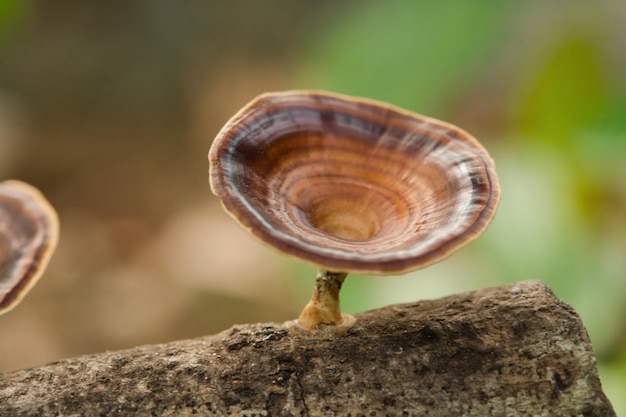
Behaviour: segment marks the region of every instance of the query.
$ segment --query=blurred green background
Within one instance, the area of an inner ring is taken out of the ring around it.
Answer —
[[[238,323],[294,319],[310,294],[315,270],[277,254],[252,240],[224,213],[208,188],[206,155],[213,137],[229,117],[258,93],[296,88],[317,88],[382,100],[459,125],[479,138],[495,159],[502,184],[502,201],[494,223],[480,239],[440,264],[400,277],[349,277],[342,293],[344,311],[358,312],[393,303],[408,302],[529,279],[540,279],[577,310],[588,329],[599,364],[603,386],[619,414],[626,415],[626,159],[626,2],[592,2],[378,2],[374,1],[174,2],[162,0],[91,2],[0,0],[0,179],[19,178],[41,188],[59,212],[62,224],[60,245],[44,278],[18,308],[0,318],[0,372],[32,366],[69,356],[211,334]]]

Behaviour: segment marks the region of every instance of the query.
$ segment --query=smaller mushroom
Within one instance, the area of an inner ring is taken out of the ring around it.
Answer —
[[[225,210],[256,238],[285,253],[318,266],[319,270],[311,299],[298,318],[297,325],[306,330],[330,329],[339,335],[354,323],[353,318],[340,312],[339,292],[348,272],[396,275],[425,267],[448,256],[480,235],[494,218],[500,195],[500,188],[493,161],[485,148],[467,132],[448,123],[404,110],[383,102],[319,91],[289,91],[263,94],[252,101],[231,118],[218,134],[209,151],[211,189],[220,199]]]
[[[57,244],[59,231],[59,225],[57,213],[40,191],[28,184],[15,180],[8,180],[0,183],[0,314],[4,314],[16,306],[36,283],[45,270]]]

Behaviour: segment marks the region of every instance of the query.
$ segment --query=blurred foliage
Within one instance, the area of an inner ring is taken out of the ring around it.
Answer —
[[[440,113],[450,97],[480,75],[485,63],[496,53],[500,38],[507,27],[508,17],[515,9],[512,3],[432,2],[401,2],[392,6],[368,2],[358,9],[351,5],[344,5],[345,13],[339,13],[329,22],[331,26],[320,32],[318,41],[303,58],[303,83],[309,88],[320,88],[392,102],[399,106],[431,114]]]
[[[19,29],[22,24],[26,21],[30,3],[28,0],[2,0],[0,3],[0,45],[6,40],[10,39],[14,32]]]
[[[574,31],[562,35],[563,39],[559,42],[531,80],[530,85],[524,87],[522,107],[518,111],[515,128],[526,133],[529,137],[542,142],[548,141],[565,149],[571,148],[573,136],[580,130],[596,123],[607,113],[610,85],[606,75],[602,70],[598,45],[591,39],[583,34],[579,34]]]

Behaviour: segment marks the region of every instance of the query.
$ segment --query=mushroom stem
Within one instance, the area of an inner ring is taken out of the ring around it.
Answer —
[[[343,272],[333,272],[325,270],[318,270],[316,278],[316,283],[310,300],[301,313],[298,318],[298,324],[303,328],[310,331],[315,330],[321,325],[336,326],[341,324],[345,317],[341,315],[339,293],[347,274]]]

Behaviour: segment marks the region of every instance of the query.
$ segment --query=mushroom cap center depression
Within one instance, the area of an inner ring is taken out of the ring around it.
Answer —
[[[368,251],[375,251],[398,245],[414,237],[416,232],[426,233],[448,214],[454,203],[455,185],[446,174],[442,164],[420,162],[414,154],[405,154],[399,149],[374,145],[359,139],[320,133],[298,132],[268,141],[253,152],[239,152],[239,189],[256,208],[256,212],[276,227],[285,229],[304,238],[318,238],[349,242],[378,241]]]
[[[311,204],[308,215],[311,225],[315,228],[331,235],[342,239],[358,241],[363,241],[371,238],[379,232],[382,221],[378,212],[366,202],[362,201],[361,196],[355,195],[349,196],[340,194],[335,197],[325,198]]]

